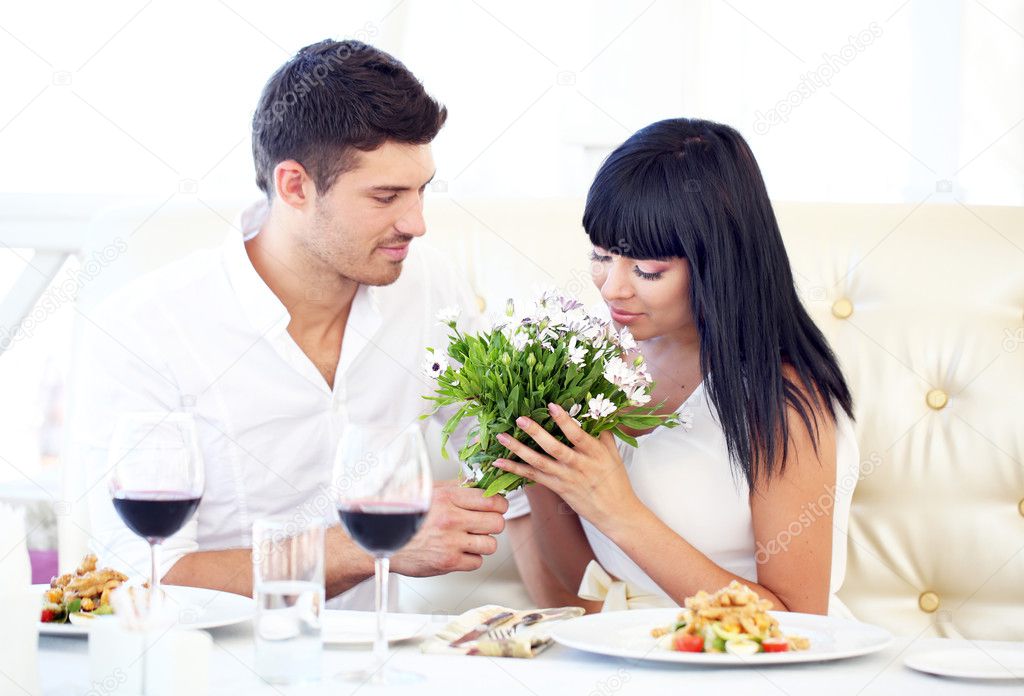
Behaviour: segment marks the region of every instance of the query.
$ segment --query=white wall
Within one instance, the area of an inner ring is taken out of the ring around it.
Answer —
[[[449,123],[435,143],[439,185],[429,194],[461,198],[581,196],[604,154],[633,131],[657,119],[684,114],[732,123],[749,138],[776,200],[908,202],[934,201],[1023,205],[1024,194],[1024,4],[1010,0],[868,0],[859,3],[811,2],[762,3],[750,0],[565,1],[377,0],[356,3],[135,0],[92,5],[74,2],[7,3],[0,12],[0,60],[5,66],[0,109],[0,194],[139,196],[160,200],[255,196],[249,141],[251,112],[265,79],[298,48],[326,37],[359,37],[397,54],[451,110]],[[0,358],[0,481],[37,465],[38,428],[50,393],[40,387],[67,356],[72,310],[65,308],[49,317],[32,338]],[[0,295],[9,286],[31,252],[0,247]],[[34,213],[45,219],[54,209],[40,203]],[[0,245],[4,240],[3,213],[0,209]]]

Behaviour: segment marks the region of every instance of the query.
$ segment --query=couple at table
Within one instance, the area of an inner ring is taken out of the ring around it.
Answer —
[[[448,481],[436,486],[431,510],[418,536],[392,559],[392,571],[412,577],[475,570],[496,548],[496,534],[510,533],[522,579],[537,604],[617,608],[677,604],[690,595],[741,580],[782,610],[834,613],[845,566],[845,533],[858,457],[851,425],[852,399],[835,356],[801,305],[764,183],[749,146],[733,128],[702,120],[674,119],[651,124],[629,138],[602,164],[588,195],[582,224],[592,244],[591,274],[615,324],[630,328],[655,380],[654,401],[683,421],[678,427],[637,434],[637,449],[583,434],[563,410],[553,415],[575,446],[560,446],[528,420],[521,424],[544,449],[511,444],[515,458],[497,464],[538,482],[507,501]],[[481,327],[473,296],[446,259],[416,241],[427,232],[422,213],[423,193],[436,172],[430,145],[448,115],[401,62],[361,42],[324,41],[302,49],[268,80],[254,115],[252,141],[257,183],[267,198],[244,212],[222,248],[193,254],[133,283],[106,302],[87,335],[88,373],[79,388],[70,465],[87,467],[93,486],[89,497],[93,543],[103,562],[145,573],[148,548],[118,520],[103,483],[111,426],[120,412],[188,410],[195,415],[207,471],[206,491],[195,518],[163,545],[163,581],[251,594],[251,523],[264,515],[330,515],[309,505],[328,482],[334,449],[347,423],[415,422],[429,386],[417,370],[423,347],[444,344],[446,327],[433,319],[440,308],[459,306],[467,329]],[[336,607],[371,607],[373,563],[336,525],[327,531],[326,588]]]

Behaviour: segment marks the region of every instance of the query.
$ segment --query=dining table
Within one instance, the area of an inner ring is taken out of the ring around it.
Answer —
[[[321,680],[311,683],[287,686],[267,683],[257,674],[251,621],[208,630],[213,640],[209,655],[209,694],[283,695],[300,694],[408,694],[450,696],[461,694],[501,695],[614,696],[694,693],[721,696],[776,694],[780,696],[941,696],[956,694],[1024,694],[1024,678],[985,680],[940,677],[916,671],[904,665],[905,658],[918,652],[964,646],[983,651],[1024,650],[1024,643],[955,640],[920,636],[898,636],[883,650],[867,655],[828,662],[764,666],[698,666],[608,657],[554,644],[531,659],[423,653],[416,638],[392,644],[387,665],[419,675],[415,683],[394,686],[342,681],[337,675],[363,666],[370,657],[369,646],[323,646]],[[38,655],[41,693],[56,696],[107,696],[113,692],[108,684],[91,681],[87,638],[40,635]],[[439,630],[450,617],[435,615],[416,615],[423,638]],[[177,669],[193,668],[185,663]]]

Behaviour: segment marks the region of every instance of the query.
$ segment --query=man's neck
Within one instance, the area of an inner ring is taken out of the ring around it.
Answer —
[[[289,332],[294,335],[325,337],[343,330],[355,295],[358,289],[358,283],[339,274],[297,242],[302,231],[287,228],[287,221],[276,215],[272,208],[258,235],[246,243],[246,250],[255,270],[290,313]]]

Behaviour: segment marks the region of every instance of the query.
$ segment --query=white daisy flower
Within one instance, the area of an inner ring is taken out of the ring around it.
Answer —
[[[636,378],[636,383],[641,383],[645,385],[649,385],[654,381],[645,363],[640,365],[634,368],[634,374]]]
[[[523,350],[532,343],[532,339],[524,332],[514,332],[509,338],[512,345],[515,350],[519,351]]]
[[[421,370],[425,376],[432,379],[436,379],[448,369],[449,363],[445,356],[429,351],[428,351],[421,364]]]
[[[581,332],[584,338],[590,342],[596,344],[605,334],[605,327],[602,323],[593,321],[583,328]]]
[[[651,397],[647,390],[646,384],[636,384],[626,392],[627,397],[632,405],[641,406],[645,405],[651,401]]]
[[[560,298],[561,310],[566,314],[573,312],[582,311],[583,307],[583,303],[572,297],[564,296]]]
[[[630,351],[636,349],[637,344],[631,332],[628,327],[623,327],[618,336],[618,345],[625,351]]]
[[[582,331],[586,327],[589,318],[582,307],[576,306],[565,311],[565,320],[564,324],[567,331],[578,332]]]
[[[612,414],[617,410],[615,404],[610,399],[606,398],[600,393],[597,397],[593,398],[588,401],[589,410],[585,416],[592,419],[599,419]]]
[[[586,359],[587,351],[586,347],[580,345],[576,336],[571,336],[568,346],[568,361],[573,364],[578,365],[582,365]]]
[[[564,299],[561,293],[557,287],[551,287],[543,291],[537,304],[542,307],[556,306],[560,306]]]
[[[449,325],[456,322],[461,312],[460,308],[456,306],[450,306],[440,309],[436,316],[437,321],[443,324]]]
[[[631,367],[624,362],[621,358],[616,356],[611,358],[606,362],[603,373],[605,379],[626,391],[636,380],[635,374]]]

